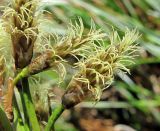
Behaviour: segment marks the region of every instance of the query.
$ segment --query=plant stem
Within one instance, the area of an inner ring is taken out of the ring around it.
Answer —
[[[4,130],[5,131],[13,131],[12,127],[9,120],[6,115],[2,108],[0,106],[0,126],[1,124]]]
[[[14,79],[13,82],[14,86],[15,85],[19,82],[18,81],[22,80],[23,78],[28,76],[29,72],[28,67],[24,67],[26,68],[23,68],[21,72],[20,71]]]
[[[22,94],[23,100],[24,104],[23,102],[26,112],[27,116],[29,120],[29,121],[32,131],[40,131],[40,128],[37,118],[35,111],[34,105],[33,104],[32,99],[29,88],[28,78],[23,78],[22,81],[23,90]]]
[[[22,106],[22,103],[20,103],[21,100],[20,95],[19,93],[19,97],[17,97],[18,93],[17,95],[18,90],[15,89],[14,91],[16,92],[14,92],[13,103],[14,101],[13,105],[14,105],[13,109],[14,119],[13,123],[14,129],[16,131],[29,131],[29,129],[28,125],[24,119],[21,113],[25,111],[24,110],[20,108],[23,108],[19,106]]]
[[[25,123],[24,124],[20,116],[19,115],[19,114],[18,110],[15,106],[13,111],[14,115],[14,130],[17,131],[29,131],[28,125]]]
[[[52,131],[50,130],[54,129],[54,125],[56,121],[60,116],[63,112],[64,110],[64,106],[62,105],[57,106],[59,107],[55,107],[57,108],[53,110],[51,115],[45,128],[45,131]]]

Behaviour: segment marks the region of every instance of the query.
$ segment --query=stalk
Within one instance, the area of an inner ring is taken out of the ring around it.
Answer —
[[[60,106],[56,107],[57,108],[53,110],[51,115],[45,128],[45,131],[51,131],[53,129],[54,131],[54,125],[56,121],[61,115],[65,109],[63,105],[58,105]]]
[[[32,99],[29,88],[28,78],[23,78],[22,81],[23,93],[22,91],[23,102],[26,112],[29,122],[30,125],[32,130],[35,131],[40,131],[40,127],[38,121],[35,110],[32,100]]]
[[[29,72],[27,67],[25,68],[23,68],[21,72],[17,74],[18,75],[14,78],[13,83],[15,86],[18,82],[19,81],[21,80],[28,75],[28,71]]]
[[[20,114],[16,106],[13,111],[14,112],[14,130],[17,130],[17,131],[29,131],[28,125],[26,123],[23,123],[23,122],[19,114]],[[17,106],[17,105],[16,105]]]
[[[54,62],[53,56],[51,52],[47,52],[43,54],[34,59],[30,64],[22,69],[16,76],[13,81],[13,83],[15,86],[18,82],[19,81],[26,77],[29,77],[30,75],[34,75],[43,71],[46,69],[50,68],[52,63]]]

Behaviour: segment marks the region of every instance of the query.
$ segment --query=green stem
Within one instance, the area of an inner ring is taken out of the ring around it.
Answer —
[[[29,131],[28,124],[27,126],[25,122],[24,124],[20,116],[19,115],[18,109],[15,107],[13,111],[14,115],[14,130],[17,131]]]
[[[52,131],[50,130],[54,129],[54,125],[56,121],[60,116],[63,112],[64,110],[64,106],[62,105],[58,105],[60,106],[56,107],[56,109],[54,109],[51,115],[45,128],[45,131]]]
[[[23,90],[22,94],[23,100],[24,104],[23,102],[26,112],[27,116],[29,120],[29,121],[32,131],[40,131],[40,128],[37,118],[35,111],[34,105],[33,104],[32,99],[29,88],[28,78],[23,78],[22,81]]]
[[[21,70],[14,79],[14,85],[16,85],[16,83],[22,79],[31,75],[33,75],[41,72],[45,70],[50,68],[52,64],[50,63],[54,62],[53,57],[53,53],[51,52],[47,52],[43,54],[34,59],[30,64]]]
[[[13,83],[15,86],[18,82],[19,81],[28,76],[29,75],[29,71],[28,67],[25,67],[22,71],[18,73],[16,77],[14,78]]]
[[[21,113],[24,112],[21,108],[20,109],[21,103],[18,101],[21,101],[20,95],[18,98],[17,95],[18,90],[17,89],[17,93],[15,89],[13,101],[14,103],[13,102],[14,108],[13,109],[14,119],[13,123],[14,127],[14,130],[17,131],[29,131],[29,128],[27,123],[26,122],[22,117]]]
[[[8,119],[5,113],[1,107],[0,108],[0,124],[3,128],[4,131],[13,131],[12,127],[9,120]]]

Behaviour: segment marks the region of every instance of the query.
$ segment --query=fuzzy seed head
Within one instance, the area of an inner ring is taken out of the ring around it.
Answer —
[[[3,26],[8,33],[11,34],[12,43],[15,62],[17,68],[22,68],[28,64],[29,64],[30,61],[32,57],[34,43],[37,37],[38,30],[37,23],[37,18],[35,15],[36,6],[38,1],[36,0],[12,0],[10,7],[6,7],[3,14],[2,19],[3,17]]]
[[[124,36],[121,40],[117,32],[114,32],[109,36],[110,40],[110,46],[106,47],[102,45],[95,50],[87,59],[80,61],[77,65],[80,69],[78,73],[73,77],[63,98],[63,104],[68,108],[84,100],[88,99],[95,100],[99,100],[103,90],[112,84],[115,75],[117,71],[121,70],[124,72],[129,72],[129,70],[126,66],[130,64],[133,64],[133,58],[136,56],[134,55],[138,48],[136,44],[133,43],[138,39],[139,35],[136,30],[132,30],[132,31],[127,30]]]
[[[57,38],[57,41],[54,47],[56,54],[57,54],[63,58],[64,57],[68,55],[72,55],[74,56],[78,55],[84,57],[89,54],[89,52],[93,49],[95,45],[93,44],[96,42],[102,41],[102,39],[107,35],[100,30],[96,30],[94,23],[93,25],[89,31],[87,32],[84,31],[84,26],[81,18],[80,20],[80,17],[78,22],[75,22],[75,24],[72,23],[71,22],[66,35],[61,38]]]
[[[43,49],[44,51],[48,50],[52,51],[54,55],[64,60],[66,56],[72,56],[78,59],[77,55],[78,56],[85,57],[89,54],[92,49],[93,51],[95,44],[93,43],[97,42],[97,43],[101,41],[107,35],[101,31],[103,30],[98,30],[96,29],[94,23],[92,22],[93,23],[91,28],[88,32],[84,31],[84,26],[82,21],[83,20],[79,18],[78,21],[72,22],[70,22],[70,23],[67,30],[65,35],[51,34],[49,38],[48,39],[48,35],[47,38],[43,36],[43,40],[41,40],[42,43],[36,46],[41,50]],[[51,42],[51,39],[53,39],[53,42]]]

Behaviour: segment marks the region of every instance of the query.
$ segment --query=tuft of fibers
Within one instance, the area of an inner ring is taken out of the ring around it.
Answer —
[[[2,19],[3,17],[3,27],[4,27],[6,32],[7,32],[11,35],[13,50],[13,54],[15,61],[16,68],[22,68],[29,64],[32,58],[33,52],[34,43],[37,37],[38,31],[37,22],[37,18],[35,14],[37,2],[37,0],[12,0],[10,4],[10,7],[6,7],[3,14]]]
[[[127,30],[124,35],[121,39],[117,32],[115,31],[110,34],[108,38],[109,38],[110,45],[106,47],[103,44],[96,48],[97,49],[90,54],[86,59],[82,60],[77,63],[77,67],[79,68],[79,72],[76,73],[73,77],[69,84],[67,89],[63,96],[62,101],[63,105],[67,108],[70,108],[84,100],[92,100],[97,101],[101,98],[102,91],[111,85],[114,79],[115,74],[120,70],[124,72],[124,73],[128,72],[129,74],[129,68],[128,70],[127,66],[134,63],[133,60],[138,49],[137,43],[136,45],[135,42],[139,37],[139,33],[135,30],[129,31],[131,30]]]

